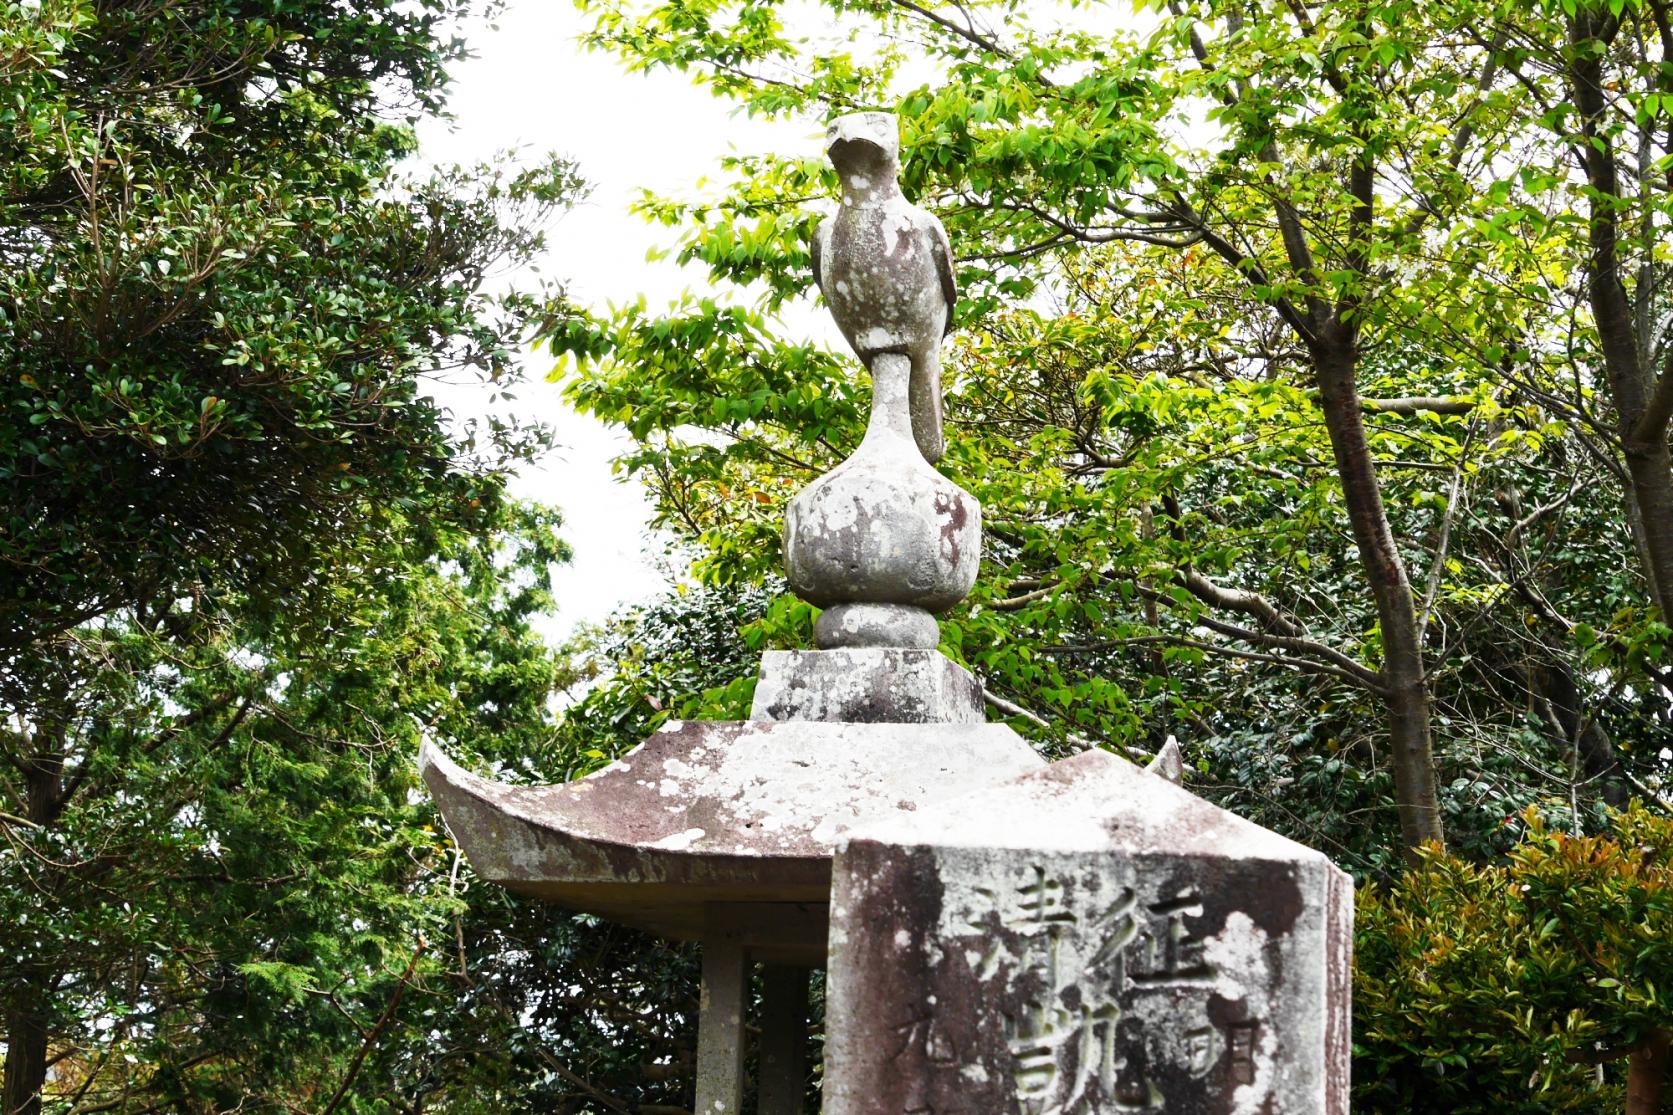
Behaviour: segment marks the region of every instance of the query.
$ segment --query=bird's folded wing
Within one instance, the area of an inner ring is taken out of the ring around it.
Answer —
[[[932,255],[946,303],[947,313],[944,332],[950,333],[954,326],[955,310],[957,299],[956,273],[948,237],[939,219],[931,214],[924,213],[933,237]]]

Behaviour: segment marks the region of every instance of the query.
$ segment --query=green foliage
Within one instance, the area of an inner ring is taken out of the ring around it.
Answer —
[[[1354,1109],[1393,1112],[1574,1112],[1619,1109],[1621,1072],[1618,1060],[1655,1030],[1673,1026],[1673,1012],[1662,991],[1673,974],[1673,823],[1638,806],[1613,817],[1608,834],[1583,838],[1553,829],[1532,809],[1522,818],[1526,828],[1502,865],[1481,866],[1431,850],[1417,867],[1388,888],[1366,887],[1359,894],[1356,940]],[[1600,1088],[1595,1065],[1608,1069]]]
[[[668,720],[746,720],[759,662],[759,643],[750,641],[745,632],[767,621],[768,591],[741,587],[721,590],[680,587],[661,599],[630,608],[600,628],[582,632],[565,647],[570,687],[585,690],[563,710],[558,732],[566,779],[592,772],[639,743]]]
[[[1420,633],[1444,817],[1458,847],[1482,856],[1503,850],[1498,818],[1556,793],[1590,826],[1627,794],[1627,776],[1655,786],[1672,703],[1664,626],[1643,606],[1648,595],[1608,427],[1593,411],[1595,334],[1573,282],[1589,250],[1573,181],[1526,86],[1471,28],[1520,18],[1534,37],[1559,34],[1553,14],[1490,5],[1332,4],[1312,13],[1213,3],[1173,5],[1126,22],[980,3],[953,14],[907,5],[827,3],[824,23],[788,35],[773,3],[633,4],[593,0],[593,43],[636,67],[681,69],[756,113],[817,118],[879,104],[901,113],[904,188],[943,217],[961,260],[961,322],[948,355],[951,446],[942,467],[983,501],[987,559],[976,592],[942,624],[946,651],[975,668],[991,690],[1033,712],[1015,723],[1050,748],[1075,739],[1146,751],[1174,733],[1192,750],[1201,789],[1374,875],[1398,870],[1384,694],[1385,620],[1354,537],[1315,373],[1319,306],[1334,306],[1355,327],[1356,389],[1367,403],[1364,436]],[[756,583],[775,566],[783,502],[855,443],[865,400],[840,363],[784,338],[774,315],[809,288],[805,237],[832,185],[822,163],[800,153],[723,157],[724,189],[700,202],[647,196],[641,211],[680,232],[679,259],[706,264],[717,292],[659,315],[639,306],[550,339],[571,401],[637,439],[623,464],[653,487],[663,524],[699,547],[698,575],[712,584]],[[1369,213],[1356,202],[1351,171],[1369,165]]]
[[[455,989],[419,951],[444,944],[460,904],[447,885],[449,863],[411,762],[422,735],[454,750],[492,746],[535,756],[552,735],[544,700],[557,680],[556,662],[526,625],[530,612],[550,606],[543,585],[549,562],[562,556],[551,515],[519,510],[480,543],[402,555],[381,544],[371,558],[405,565],[388,578],[361,577],[349,566],[326,609],[301,618],[222,617],[186,638],[116,618],[80,627],[65,638],[78,654],[103,663],[73,694],[80,726],[59,737],[63,776],[54,817],[39,813],[39,796],[9,798],[0,953],[8,957],[0,989],[10,1014],[46,1005],[55,1048],[72,1056],[58,1088],[126,1106],[170,1102],[221,1110],[333,1090],[349,1076],[347,1062],[391,1001],[451,998]]]
[[[689,1109],[694,1075],[698,985],[697,950],[481,885],[467,892],[467,908],[453,928],[445,978],[433,978],[421,1009],[394,1038],[374,1071],[403,1104],[458,1115],[487,1115],[508,1110],[585,1111],[604,1109],[600,1101]]]
[[[478,289],[485,262],[526,260],[538,246],[538,217],[576,186],[560,162],[525,172],[452,170],[428,181],[400,182],[392,169],[413,148],[410,130],[379,118],[380,97],[433,106],[445,63],[459,48],[434,39],[433,23],[465,8],[436,0],[411,12],[396,3],[277,5],[274,19],[248,19],[222,3],[143,5],[96,16],[88,3],[10,8],[2,33],[28,60],[0,71],[0,101],[20,105],[30,121],[0,138],[0,356],[10,373],[0,388],[0,479],[5,495],[0,531],[0,646],[20,647],[106,613],[180,595],[207,578],[255,598],[304,591],[335,536],[406,529],[403,508],[493,503],[492,457],[529,451],[531,435],[497,429],[478,469],[446,467],[458,454],[414,374],[469,367],[498,380],[537,301],[526,294],[491,300]]]
[[[445,28],[476,6],[459,0],[176,1],[114,5],[48,0],[0,4],[0,513],[0,1018],[7,1046],[6,1104],[31,1108],[50,1057],[45,1111],[405,1110],[395,1097],[426,1087],[391,1064],[394,1049],[420,1054],[407,1026],[458,992],[441,955],[464,911],[451,863],[411,764],[421,737],[464,753],[539,756],[554,740],[548,700],[561,674],[528,618],[550,606],[549,567],[566,556],[555,513],[509,500],[504,474],[546,443],[541,429],[455,429],[422,389],[423,376],[464,371],[503,391],[534,320],[564,313],[544,292],[486,295],[483,275],[538,252],[541,221],[579,189],[569,166],[456,168],[414,181],[396,168],[414,150],[410,122],[440,107],[447,65],[463,51]]]
[[[1638,298],[1632,345],[1665,356],[1667,59],[1652,4],[1545,3],[1144,4],[1135,19],[1105,7],[1034,8],[1001,1],[944,6],[828,0],[808,22],[769,0],[583,0],[597,21],[590,42],[635,67],[683,71],[751,113],[816,122],[860,107],[900,113],[904,189],[947,224],[966,294],[947,356],[950,447],[940,467],[983,501],[986,557],[976,591],[943,620],[943,649],[975,669],[990,692],[1028,711],[1012,721],[1047,751],[1090,744],[1142,752],[1174,734],[1185,744],[1194,788],[1256,820],[1322,848],[1367,880],[1401,873],[1387,691],[1391,612],[1367,569],[1390,558],[1354,535],[1342,462],[1367,454],[1400,574],[1379,584],[1411,611],[1444,822],[1459,873],[1532,851],[1504,821],[1534,804],[1565,831],[1604,831],[1611,806],[1665,792],[1673,656],[1637,511],[1645,494],[1623,436],[1620,386],[1593,296],[1613,282]],[[865,405],[864,376],[788,338],[776,315],[810,292],[805,239],[833,185],[822,163],[804,151],[721,158],[722,182],[700,199],[645,197],[641,212],[676,231],[675,255],[708,268],[706,300],[652,315],[642,305],[551,340],[571,400],[637,439],[623,463],[656,492],[663,524],[696,547],[705,584],[754,584],[778,564],[777,527],[786,499],[855,444]],[[1505,906],[1481,895],[1437,913],[1425,932],[1482,935],[1443,1003],[1418,987],[1367,998],[1359,1104],[1374,1110],[1599,1110],[1614,1093],[1592,1091],[1590,1068],[1563,1061],[1604,1029],[1623,1042],[1642,1021],[1568,1023],[1595,1007],[1576,971],[1555,971],[1532,1016],[1500,1018],[1504,966],[1520,947]],[[1364,425],[1329,424],[1319,357],[1350,336],[1348,391]],[[1608,108],[1582,138],[1570,67],[1598,59]],[[1595,275],[1600,210],[1616,218],[1624,260],[1616,276]],[[1622,191],[1606,196],[1583,155],[1617,149]],[[1373,902],[1363,945],[1372,979],[1387,917]],[[818,389],[799,399],[770,373],[792,365]],[[760,633],[793,644],[801,624],[767,620]]]
[[[460,974],[432,1000],[411,1040],[413,1051],[395,1061],[405,1095],[460,1112],[520,1109],[592,1110],[590,1103],[690,1107],[694,1082],[698,988],[698,953],[692,945],[657,940],[594,918],[576,915],[490,887],[473,886],[455,928],[460,954],[449,962]],[[759,620],[766,594],[688,588],[636,607],[571,640],[559,665],[559,684],[580,694],[566,705],[553,732],[532,749],[526,736],[490,750],[481,736],[462,751],[505,781],[551,782],[588,773],[635,745],[669,717],[738,719],[745,716],[757,658],[740,629]]]
[[[740,716],[762,646],[805,644],[813,616],[774,580],[784,501],[858,442],[868,391],[846,359],[785,337],[777,315],[808,289],[806,240],[831,177],[808,152],[725,158],[721,193],[701,203],[647,195],[639,205],[715,283],[705,298],[589,318],[534,292],[486,298],[481,276],[538,249],[538,219],[579,187],[567,166],[399,177],[415,117],[440,107],[463,0],[166,0],[0,2],[0,697],[0,1004],[9,1045],[48,1039],[55,1110],[501,1110],[686,1104],[693,970],[689,953],[480,890],[427,814],[407,760],[422,735],[510,780],[584,774],[671,716]],[[1399,874],[1385,669],[1392,632],[1349,518],[1342,422],[1330,427],[1318,356],[1345,332],[1375,486],[1412,612],[1451,848],[1362,907],[1360,1104],[1376,1110],[1588,1109],[1607,1097],[1569,1056],[1623,1047],[1661,1025],[1659,865],[1662,821],[1604,807],[1665,784],[1673,635],[1655,605],[1617,371],[1593,302],[1600,211],[1635,256],[1615,282],[1640,298],[1646,355],[1663,314],[1667,60],[1620,30],[1656,14],[1640,2],[1239,4],[1186,0],[1114,24],[1100,11],[830,0],[803,35],[772,0],[588,1],[594,42],[637,68],[684,69],[753,113],[812,119],[883,104],[902,112],[905,188],[943,216],[961,257],[961,331],[949,352],[950,474],[984,502],[984,579],[943,625],[944,650],[972,667],[1044,751],[1185,742],[1195,788],[1375,879]],[[417,385],[422,374],[465,367],[497,386],[537,318],[573,402],[636,439],[624,465],[654,489],[661,523],[693,548],[699,586],[588,635],[558,661],[528,631],[561,548],[551,515],[506,500],[503,469],[540,446],[541,432],[499,426],[455,436]],[[1575,154],[1646,144],[1633,196],[1614,193]],[[1614,99],[1601,115],[1570,104],[1571,69],[1596,63]],[[1617,830],[1614,842],[1503,823],[1534,802],[1565,831]]]

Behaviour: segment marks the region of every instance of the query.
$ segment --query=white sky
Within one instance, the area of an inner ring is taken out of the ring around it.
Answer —
[[[551,149],[574,159],[591,186],[590,199],[554,224],[540,275],[563,281],[576,301],[599,308],[645,295],[654,309],[706,284],[703,271],[645,259],[650,248],[671,246],[678,230],[654,228],[626,211],[641,187],[688,196],[730,149],[749,152],[819,150],[824,129],[814,124],[772,124],[732,114],[732,107],[675,74],[629,75],[608,55],[583,52],[575,41],[586,23],[566,0],[515,0],[494,28],[481,24],[464,31],[477,57],[454,68],[453,123],[429,122],[419,130],[422,160],[442,164],[483,161],[510,147],[525,147],[530,160]],[[556,385],[544,382],[551,360],[532,354],[525,362],[528,377],[514,404],[522,415],[554,426],[560,447],[538,467],[524,470],[512,487],[517,494],[559,506],[565,514],[564,536],[575,552],[574,562],[559,571],[556,586],[559,614],[541,629],[550,638],[562,638],[579,622],[597,622],[625,603],[646,598],[666,582],[656,563],[663,548],[648,536],[649,501],[635,483],[613,478],[609,459],[628,448],[627,438],[567,409]],[[487,411],[490,390],[481,384],[439,387],[435,395],[460,417]]]

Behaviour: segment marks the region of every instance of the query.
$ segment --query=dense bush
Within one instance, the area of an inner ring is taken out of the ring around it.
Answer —
[[[1589,838],[1552,830],[1533,809],[1522,816],[1526,829],[1504,863],[1482,867],[1432,849],[1391,887],[1367,886],[1360,891],[1356,937],[1354,1107],[1359,1112],[1545,1113],[1620,1110],[1625,1058],[1673,1024],[1673,1004],[1664,996],[1673,976],[1673,823],[1637,805],[1614,816],[1610,833]]]

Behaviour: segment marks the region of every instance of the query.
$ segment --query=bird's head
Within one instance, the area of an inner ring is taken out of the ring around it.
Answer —
[[[882,112],[859,112],[837,117],[829,126],[827,134],[827,155],[840,176],[846,183],[851,177],[858,176],[876,181],[894,180],[899,154],[898,125],[894,114]]]

